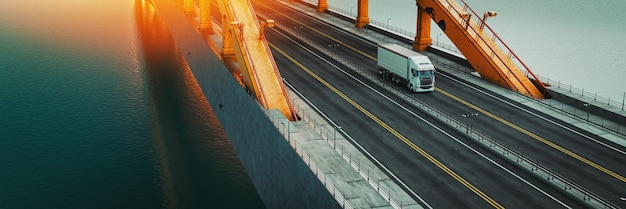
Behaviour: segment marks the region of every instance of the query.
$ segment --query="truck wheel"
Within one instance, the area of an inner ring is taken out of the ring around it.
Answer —
[[[413,88],[413,85],[411,84],[409,84],[409,88],[411,92],[415,92]]]

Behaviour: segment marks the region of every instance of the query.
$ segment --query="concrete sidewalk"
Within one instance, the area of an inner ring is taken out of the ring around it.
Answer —
[[[302,97],[289,89],[289,96],[298,114],[302,120],[293,122],[286,120],[282,114],[276,110],[267,111],[268,117],[285,138],[311,170],[326,187],[342,207],[347,208],[424,208],[407,193],[372,161],[349,141],[349,136],[334,124],[329,123],[323,116],[319,114],[317,108],[311,106]]]

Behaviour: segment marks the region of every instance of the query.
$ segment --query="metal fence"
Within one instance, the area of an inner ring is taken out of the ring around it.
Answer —
[[[345,195],[339,191],[335,185],[328,179],[326,174],[320,169],[314,161],[312,161],[310,155],[305,152],[300,144],[298,144],[297,140],[291,140],[291,132],[290,123],[283,117],[277,118],[273,116],[267,108],[265,113],[270,120],[279,131],[284,137],[290,145],[296,152],[307,166],[309,167],[312,172],[325,187],[328,191],[342,208],[349,209],[354,208],[346,200]],[[299,115],[303,116],[304,114],[298,111],[295,112]],[[310,124],[313,126],[315,124]]]
[[[377,178],[370,176],[370,169],[363,169],[361,165],[362,160],[352,156],[354,154],[342,145],[337,146],[337,129],[333,129],[319,125],[322,124],[311,116],[319,114],[314,111],[306,111],[304,107],[301,109],[299,105],[295,105],[295,111],[301,118],[301,120],[307,122],[331,147],[357,171],[360,176],[382,196],[384,200],[388,202],[392,207],[401,209],[405,207],[404,203],[395,199],[390,187],[380,184],[381,180],[389,180],[389,178]],[[339,191],[335,185],[328,179],[326,175],[303,149],[301,145],[295,140],[291,140],[291,132],[290,123],[283,118],[275,118],[266,110],[266,114],[275,126],[305,163],[310,168],[313,173],[326,188],[342,208],[350,209],[353,208],[346,200],[345,195]]]
[[[553,87],[567,90],[575,95],[579,95],[588,99],[588,100],[592,100],[610,106],[621,108],[622,112],[625,110],[626,98],[626,92],[623,92],[623,95],[621,99],[606,97],[600,95],[596,92],[591,92],[587,91],[583,88],[578,88],[574,87],[570,84],[566,84],[559,81],[561,80],[552,80],[548,77],[539,76],[543,82]]]
[[[333,128],[328,126],[320,126],[321,123],[311,116],[313,114],[317,115],[319,113],[312,111],[313,112],[308,112],[299,106],[295,106],[296,112],[300,115],[302,120],[307,122],[331,147],[357,171],[360,176],[364,179],[394,208],[403,208],[403,203],[394,199],[390,188],[380,184],[380,180],[386,180],[389,178],[377,178],[370,176],[370,169],[363,169],[361,165],[362,161],[358,157],[353,157],[353,153],[348,150],[342,145],[337,145],[338,134],[337,128]]]

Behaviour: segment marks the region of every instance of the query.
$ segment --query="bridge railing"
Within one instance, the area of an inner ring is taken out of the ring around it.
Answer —
[[[580,95],[582,97],[581,101],[589,101],[589,103],[582,102],[577,106],[566,105],[565,103],[556,101],[554,99],[532,100],[532,101],[543,104],[586,121],[586,122],[594,124],[619,134],[626,135],[626,118],[623,117],[612,120],[600,116],[598,117],[590,115],[589,108],[584,106],[585,104],[590,105],[598,106],[598,108],[612,107],[619,108],[624,111],[624,101],[626,98],[622,98],[622,103],[617,102],[609,97],[604,97],[600,96],[596,93],[591,93],[579,88],[574,87],[570,84],[565,84],[559,81],[552,80],[548,78],[542,77],[542,80],[554,88],[564,89],[576,95]],[[450,69],[458,72],[467,73],[472,72],[467,70],[469,67],[456,63],[452,63],[442,57],[432,56],[428,58],[435,63],[445,66]],[[602,107],[601,104],[606,104],[606,106]],[[595,104],[590,104],[592,100]]]
[[[292,140],[291,137],[290,124],[286,118],[282,117],[275,117],[271,114],[269,110],[265,108],[265,114],[284,137],[284,138],[290,145],[318,179],[325,187],[328,191],[342,208],[346,209],[350,209],[354,208],[346,200],[345,195],[340,191],[337,188],[327,176],[311,158],[309,154],[304,151],[302,147],[297,140]],[[304,114],[298,110],[295,112],[301,115],[302,119],[308,122],[305,118],[305,114]],[[314,125],[315,123],[311,124]]]
[[[421,101],[419,101],[410,96],[404,91],[390,85],[377,76],[370,74],[361,67],[348,60],[336,55],[335,52],[310,40],[306,37],[301,35],[289,27],[285,27],[279,24],[275,24],[277,28],[295,37],[300,41],[309,46],[334,59],[348,68],[373,82],[377,83],[384,88],[420,109],[424,112],[445,123],[461,132],[465,132],[468,137],[474,140],[479,144],[492,152],[501,156],[516,165],[543,180],[554,187],[563,191],[587,205],[598,208],[618,208],[609,202],[564,177],[537,163],[510,148],[503,145],[497,141],[476,130],[468,123],[464,123],[457,119]]]
[[[337,129],[332,129],[327,126],[320,126],[321,122],[316,120],[312,115],[318,113],[309,111],[299,106],[294,106],[295,112],[301,117],[302,121],[307,123],[345,160],[355,169],[360,176],[382,196],[384,200],[388,202],[392,207],[401,209],[407,207],[417,205],[414,203],[409,205],[395,199],[390,187],[380,182],[390,178],[377,178],[370,175],[370,169],[362,169],[361,159],[357,158],[352,152],[342,145],[337,145]],[[305,163],[310,168],[313,173],[335,199],[342,208],[351,209],[354,207],[346,200],[345,196],[327,176],[303,149],[297,140],[292,140],[291,135],[290,124],[283,117],[275,118],[267,109],[265,113],[275,126]],[[300,95],[305,100],[307,99]],[[288,83],[285,84],[290,86]]]
[[[575,87],[570,84],[563,83],[559,80],[552,80],[548,77],[543,77],[539,75],[537,76],[543,79],[542,80],[546,81],[545,83],[551,86],[556,88],[568,90],[569,92],[574,93],[581,96],[597,102],[605,104],[608,106],[612,106],[620,108],[623,112],[625,110],[626,92],[623,93],[621,100],[614,98],[601,96],[596,92],[591,92],[587,91],[583,88],[579,88]]]
[[[391,187],[381,184],[381,181],[390,180],[390,177],[385,176],[381,177],[375,177],[370,169],[364,168],[363,164],[368,162],[370,160],[375,161],[372,163],[381,163],[364,149],[353,139],[348,135],[337,128],[337,124],[333,123],[334,127],[327,125],[320,125],[322,123],[311,116],[319,114],[323,117],[327,116],[311,103],[290,84],[286,80],[285,83],[288,86],[305,101],[307,105],[312,106],[312,110],[310,109],[301,108],[299,105],[295,107],[297,113],[301,116],[302,120],[308,123],[339,155],[350,164],[352,168],[356,170],[359,175],[373,188],[394,208],[401,208],[410,207],[418,205],[416,202],[407,203],[400,201],[395,198],[396,194],[393,193]],[[356,143],[358,154],[362,154],[366,156],[367,161],[362,161],[360,157],[358,157],[356,153],[336,142],[341,139],[342,135],[348,139],[352,143]],[[286,138],[290,138],[289,133],[282,132]],[[383,167],[385,170],[384,165],[380,164],[379,167]],[[398,177],[392,176],[394,178]]]
[[[337,129],[333,129],[318,125],[321,124],[309,115],[317,113],[308,113],[301,110],[299,106],[294,106],[295,112],[300,116],[302,121],[309,123],[320,136],[328,142],[344,159],[348,161],[353,168],[383,197],[393,208],[404,208],[406,205],[401,201],[396,200],[393,195],[390,188],[385,188],[385,185],[379,182],[389,178],[373,178],[370,174],[370,170],[361,168],[361,161],[352,157],[352,153],[346,151],[343,146],[336,146],[337,136]],[[289,30],[290,34],[298,35],[297,31],[276,22],[275,27],[283,30]],[[328,48],[319,46],[321,50],[326,50],[329,54],[331,53]],[[266,17],[259,13],[260,18],[266,19]],[[285,137],[290,139],[289,133],[286,133]],[[374,158],[371,155],[367,158]],[[369,156],[369,153],[364,154]],[[290,85],[287,82],[286,85]],[[331,191],[329,187],[329,191]]]

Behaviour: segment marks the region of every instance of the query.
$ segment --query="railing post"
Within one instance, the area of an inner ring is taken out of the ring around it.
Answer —
[[[624,96],[622,98],[622,111],[624,111],[624,102],[626,102],[626,92],[624,92]]]

